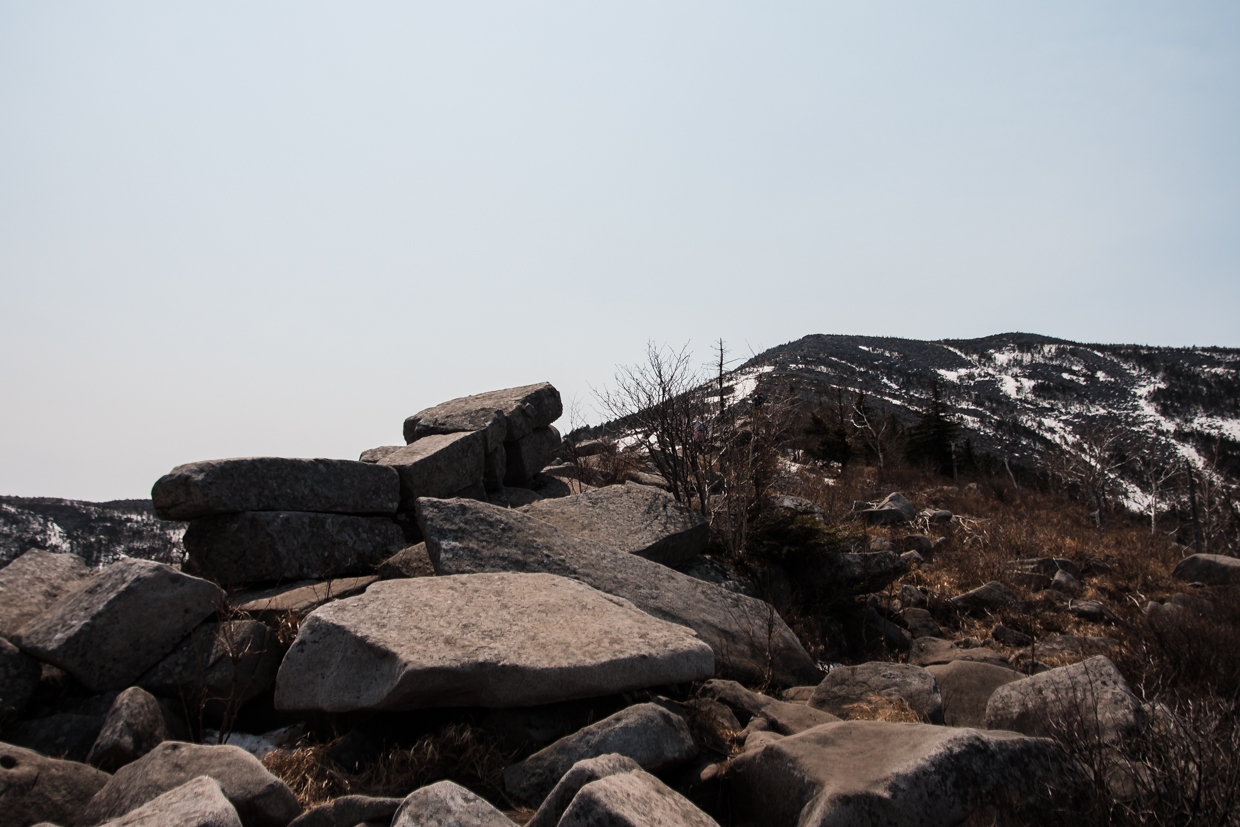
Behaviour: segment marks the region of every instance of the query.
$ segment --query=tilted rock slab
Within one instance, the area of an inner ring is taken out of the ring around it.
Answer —
[[[842,825],[899,825],[903,827],[955,827],[975,814],[988,816],[978,823],[1008,823],[1004,816],[1018,815],[1032,823],[1051,825],[1077,824],[1091,802],[1089,780],[1053,741],[1007,733],[921,724],[847,721],[821,726],[796,735],[770,741],[733,759],[725,774],[733,810],[740,819],[774,827],[838,827]]]
[[[807,703],[810,707],[826,711],[843,718],[850,718],[849,704],[866,704],[875,696],[891,701],[904,701],[915,714],[932,723],[943,723],[943,709],[941,696],[935,677],[924,668],[908,664],[881,662],[871,662],[855,666],[844,666],[833,669],[821,682]]]
[[[578,761],[563,775],[540,805],[525,827],[556,827],[565,811],[582,787],[608,776],[642,771],[640,764],[626,756],[612,753]]]
[[[237,610],[257,615],[268,613],[277,614],[287,613],[304,614],[330,601],[359,594],[380,578],[373,575],[318,581],[299,581],[266,589],[235,593],[229,596],[229,604]]]
[[[406,419],[404,426],[404,436],[408,444],[430,435],[485,430],[488,434],[488,449],[499,443],[518,440],[539,428],[549,426],[563,414],[563,408],[560,394],[549,382],[504,389],[455,399],[424,410]]]
[[[39,549],[30,549],[0,570],[0,637],[13,638],[22,626],[39,615],[93,574],[81,558],[74,554],[49,552]]]
[[[400,508],[405,511],[412,510],[418,497],[451,497],[474,486],[482,486],[487,445],[485,432],[475,431],[428,436],[381,457],[377,462],[377,466],[394,468],[398,472],[400,483]]]
[[[307,616],[280,668],[274,700],[278,709],[340,712],[368,709],[398,710],[440,706],[514,707],[604,695],[648,687],[697,680],[713,675],[714,661],[710,648],[683,627],[650,617],[626,602],[570,579],[548,575],[502,573],[380,581],[363,595],[328,604]]]
[[[224,795],[237,812],[244,827],[284,827],[301,813],[301,809],[289,788],[271,773],[253,756],[238,747],[222,745],[209,746],[166,741],[141,758],[119,769],[91,800],[76,822],[77,827],[88,827],[118,818],[199,776],[207,776],[217,782]]]
[[[191,567],[203,576],[226,586],[245,585],[267,581],[316,579],[361,571],[376,565],[406,543],[400,527],[390,518],[290,511],[252,511],[201,518],[191,522],[183,538]]]
[[[756,684],[767,680],[786,686],[816,682],[822,677],[814,662],[771,605],[693,578],[656,563],[571,534],[531,516],[476,501],[423,499],[418,502],[418,520],[436,571],[439,575],[481,572],[542,572],[574,578],[596,589],[623,598],[650,615],[693,629],[712,650],[723,677]]]
[[[1182,559],[1173,570],[1172,575],[1182,581],[1201,583],[1208,585],[1223,586],[1240,584],[1240,558],[1211,554],[1195,554]]]
[[[34,751],[0,742],[0,827],[25,827],[40,822],[50,822],[60,825],[72,825],[89,800],[109,781],[109,775],[85,764],[49,758]]]
[[[213,584],[160,563],[138,559],[127,559],[117,562],[86,582],[21,629],[16,642],[22,649],[64,670],[94,692],[125,688],[168,653],[192,629],[224,603],[224,593]]]
[[[658,704],[646,703],[630,707],[561,739],[526,759],[506,768],[503,776],[506,790],[512,795],[534,804],[540,804],[573,766],[582,760],[612,754],[629,757],[645,770],[656,771],[687,762],[697,755],[698,750],[685,719]]]
[[[514,823],[488,802],[470,791],[450,781],[444,780],[415,791],[405,798],[392,820],[391,827],[513,827]]]
[[[523,507],[521,511],[573,534],[670,567],[678,567],[705,550],[709,540],[709,524],[706,518],[677,501],[671,494],[656,488],[627,483],[592,490],[563,498],[542,500]]]
[[[393,471],[368,463],[347,460],[258,457],[201,461],[178,466],[157,481],[152,488],[152,498],[156,515],[164,519],[187,520],[213,515],[249,511],[298,511],[352,514],[395,514],[399,498],[399,482]]]
[[[618,827],[718,827],[717,823],[687,799],[675,792],[649,773],[638,771],[632,773],[613,774],[584,786],[577,794],[559,821],[560,827],[595,827],[599,825]]]
[[[120,817],[105,823],[102,827],[242,827],[242,823],[236,811],[224,794],[216,781],[206,776],[199,776],[161,795]]]

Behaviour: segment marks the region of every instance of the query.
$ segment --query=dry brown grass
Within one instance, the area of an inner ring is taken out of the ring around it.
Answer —
[[[918,715],[903,698],[887,698],[876,694],[870,695],[866,702],[858,702],[846,705],[844,709],[847,713],[847,719],[854,720],[880,721],[898,723],[915,723],[924,722],[922,717]]]

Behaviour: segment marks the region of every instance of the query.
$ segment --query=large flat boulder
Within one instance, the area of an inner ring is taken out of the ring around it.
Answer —
[[[509,794],[536,805],[541,804],[561,779],[580,761],[612,754],[630,758],[643,769],[657,771],[684,763],[696,757],[698,750],[685,719],[658,704],[646,703],[630,707],[561,739],[526,759],[510,766],[504,770],[504,785]]]
[[[22,628],[15,641],[22,649],[58,667],[95,692],[125,688],[168,653],[188,632],[224,604],[224,593],[213,584],[160,563],[138,559],[126,559],[109,566],[102,573],[80,584],[78,588]]]
[[[535,476],[552,462],[561,444],[561,437],[557,429],[551,426],[536,429],[520,439],[504,443],[505,454],[503,484],[518,487],[533,487]]]
[[[1182,581],[1215,586],[1223,586],[1240,584],[1240,558],[1214,554],[1195,554],[1184,558],[1173,569],[1172,575]]]
[[[926,671],[933,675],[938,685],[942,699],[944,723],[949,726],[983,728],[987,703],[995,690],[1001,686],[1020,680],[1024,677],[1021,673],[1009,668],[985,663],[962,661],[954,661],[949,663],[927,666]]]
[[[0,827],[27,827],[44,821],[60,825],[72,825],[88,802],[109,781],[109,775],[85,764],[49,758],[34,751],[0,742]]]
[[[38,616],[92,574],[81,558],[73,554],[52,553],[39,549],[30,549],[0,570],[0,637],[12,638],[24,624]]]
[[[201,461],[178,466],[157,481],[151,490],[156,515],[164,519],[187,520],[213,515],[247,511],[298,511],[352,514],[395,514],[399,498],[399,481],[393,471],[374,464],[348,460],[259,457]]]
[[[624,598],[647,614],[693,629],[713,651],[721,676],[749,683],[769,682],[786,687],[818,681],[821,676],[814,662],[772,606],[763,601],[741,595],[595,541],[581,538],[526,514],[475,501],[419,499],[417,515],[435,571],[440,575],[485,572],[540,572],[573,578],[601,591]]]
[[[380,466],[395,468],[400,478],[400,509],[407,511],[413,509],[415,501],[420,497],[451,497],[473,486],[482,487],[487,441],[485,432],[473,431],[428,436],[381,457],[376,464]]]
[[[171,652],[137,681],[139,686],[161,696],[178,699],[193,709],[201,709],[211,718],[235,712],[246,702],[269,689],[273,684],[282,653],[274,633],[264,624],[253,620],[237,620],[220,623],[203,623]]]
[[[876,697],[892,702],[904,702],[921,720],[937,723],[943,723],[942,699],[935,677],[923,668],[909,664],[872,662],[853,666],[836,667],[823,679],[809,700],[809,706],[846,719],[853,716],[849,706],[856,704],[867,704]]]
[[[201,518],[191,522],[184,536],[184,543],[192,570],[225,586],[247,585],[269,581],[321,579],[362,572],[372,568],[405,544],[403,533],[397,523],[386,517],[283,511],[252,511]]]
[[[709,524],[706,518],[679,502],[670,494],[658,488],[627,483],[590,490],[567,497],[542,500],[523,507],[521,511],[576,535],[674,568],[678,567],[705,550],[709,540]]]
[[[773,827],[821,827],[845,825],[899,825],[903,827],[949,827],[969,823],[1006,823],[1015,815],[1046,826],[1076,824],[1092,802],[1090,780],[1052,741],[1013,734],[919,724],[866,721],[849,721],[824,725],[796,735],[769,741],[734,758],[726,771],[727,786],[735,819]]]
[[[451,400],[427,409],[407,418],[404,425],[404,434],[407,444],[431,435],[484,430],[488,431],[491,447],[498,443],[519,440],[537,428],[549,426],[563,414],[563,407],[559,392],[549,382],[498,390]],[[500,415],[498,425],[494,425],[496,412]]]
[[[712,651],[689,630],[644,614],[630,604],[570,579],[550,575],[501,573],[380,581],[363,595],[324,605],[306,618],[279,670],[275,698],[277,709],[341,712],[366,709],[409,709],[440,706],[512,707],[597,696],[711,677],[715,669]]]
[[[243,827],[238,814],[224,794],[218,782],[206,776],[200,776],[160,795],[150,801],[118,818],[106,822],[102,827]]]
[[[292,793],[284,783],[273,775],[253,756],[238,747],[222,745],[212,746],[167,741],[158,745],[143,757],[119,769],[94,796],[76,821],[77,827],[89,827],[119,818],[200,776],[205,776],[217,782],[227,800],[236,810],[244,827],[284,827],[301,813],[301,809]]]
[[[613,827],[648,827],[653,824],[662,827],[718,827],[717,823],[687,799],[668,787],[651,774],[640,771],[608,775],[581,788],[559,821],[560,827],[596,827],[601,824]]]

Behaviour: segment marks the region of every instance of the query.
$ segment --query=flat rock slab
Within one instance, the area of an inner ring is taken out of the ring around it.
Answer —
[[[405,544],[403,532],[392,518],[288,511],[252,511],[201,518],[191,522],[184,536],[184,543],[192,568],[203,576],[226,586],[246,585],[268,581],[314,580],[370,570]]]
[[[610,694],[654,686],[699,680],[713,675],[714,661],[710,648],[684,627],[653,618],[623,601],[570,579],[542,574],[481,574],[384,581],[372,585],[364,595],[324,605],[306,618],[278,673],[275,698],[277,709],[341,712],[368,709],[408,709],[439,706],[522,706]]]
[[[1001,686],[1023,679],[1024,675],[1012,669],[986,663],[955,661],[950,663],[929,666],[925,669],[935,677],[942,697],[944,724],[954,727],[983,727],[987,703],[995,690]]]
[[[48,758],[35,751],[0,742],[0,827],[25,827],[42,821],[62,825],[72,825],[88,802],[109,781],[109,775],[85,764]]]
[[[580,761],[605,755],[620,755],[631,759],[645,770],[657,771],[689,761],[698,754],[686,720],[658,704],[645,703],[627,708],[560,740],[522,761],[508,767],[504,772],[504,788],[513,796],[536,805],[541,803],[571,768]]]
[[[1172,575],[1183,581],[1193,583],[1202,583],[1207,585],[1222,586],[1240,584],[1240,558],[1211,554],[1195,554],[1182,559],[1173,570]]]
[[[515,441],[527,435],[537,428],[549,426],[563,414],[563,407],[559,392],[548,381],[530,385],[498,390],[452,400],[424,410],[406,419],[403,433],[408,444],[430,435],[487,430],[491,448],[497,443]],[[497,412],[499,423],[494,425]]]
[[[77,555],[53,553],[38,549],[30,549],[0,570],[0,637],[13,638],[22,626],[42,613],[93,573]]]
[[[451,497],[463,490],[475,485],[481,487],[487,446],[486,434],[481,431],[428,436],[379,458],[376,465],[394,468],[400,477],[400,509],[407,511],[412,510],[418,497]]]
[[[617,827],[647,827],[652,824],[661,827],[718,827],[717,823],[687,799],[675,792],[649,773],[638,771],[630,773],[613,774],[584,786],[577,794],[559,821],[560,827],[595,827],[599,825],[613,825]]]
[[[1053,742],[1009,733],[918,724],[865,721],[847,721],[821,726],[799,734],[768,742],[733,759],[725,773],[734,817],[757,824],[820,827],[847,825],[900,825],[904,827],[941,827],[969,823],[970,817],[979,817],[978,823],[1008,823],[1006,816],[1020,816],[1032,824],[1075,825],[1091,803],[1091,785],[1081,770]]]
[[[107,822],[101,827],[242,827],[242,823],[236,811],[222,791],[220,785],[210,777],[200,776],[166,792],[123,816]]]
[[[875,696],[890,701],[902,701],[923,720],[933,723],[943,723],[943,712],[941,696],[934,675],[915,665],[881,662],[872,662],[854,666],[836,667],[825,677],[809,700],[809,706],[843,718],[851,717],[850,704],[868,704]]]
[[[301,581],[273,588],[235,593],[229,596],[229,604],[235,609],[253,614],[274,613],[286,613],[305,614],[330,601],[354,596],[363,592],[380,578],[372,575],[358,577],[340,578],[324,581]]]
[[[419,500],[418,519],[436,572],[441,575],[486,572],[540,572],[573,578],[603,592],[621,597],[652,616],[693,629],[711,648],[722,676],[749,683],[769,682],[783,686],[816,682],[822,677],[811,657],[770,604],[693,578],[653,562],[571,534],[531,516],[474,500]]]
[[[201,461],[178,466],[157,481],[151,491],[156,515],[164,519],[187,520],[213,515],[247,511],[298,511],[352,514],[395,514],[399,499],[399,481],[393,471],[373,464],[349,460],[260,457]]]
[[[609,486],[562,498],[542,500],[523,507],[521,511],[580,537],[612,546],[617,549],[674,568],[682,565],[706,549],[709,539],[709,525],[706,518],[675,500],[672,495],[658,488],[627,483],[623,485]]]
[[[236,810],[244,827],[284,827],[300,813],[301,809],[288,787],[264,768],[256,758],[238,747],[221,745],[211,746],[168,741],[157,746],[145,756],[119,769],[91,800],[77,820],[77,827],[88,827],[118,818],[200,776],[205,776],[217,782],[227,800]]]
[[[125,688],[157,662],[204,619],[224,604],[224,593],[217,586],[163,564],[137,559],[126,559],[112,565],[77,588],[23,628],[16,642],[22,649],[58,667],[95,692]]]

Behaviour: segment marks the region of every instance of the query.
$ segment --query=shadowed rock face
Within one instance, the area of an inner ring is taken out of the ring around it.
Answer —
[[[1240,584],[1240,558],[1211,554],[1194,554],[1181,560],[1173,571],[1173,576],[1183,581],[1223,586]]]
[[[400,508],[405,511],[412,510],[418,497],[450,497],[475,485],[481,487],[484,474],[486,447],[486,436],[483,431],[428,436],[384,456],[377,461],[377,466],[394,468],[398,472],[400,481]]]
[[[419,499],[418,518],[436,571],[439,575],[484,572],[541,572],[573,578],[601,591],[623,598],[650,615],[691,628],[713,649],[722,676],[752,683],[770,682],[786,686],[816,682],[822,676],[793,633],[769,604],[684,575],[658,564],[573,535],[530,516],[472,500],[445,500]]]
[[[363,709],[409,709],[431,706],[525,706],[702,679],[714,673],[712,651],[686,628],[645,615],[629,603],[566,578],[540,574],[479,574],[376,582],[365,594],[326,605],[308,616],[278,673],[276,707],[340,712]]]

